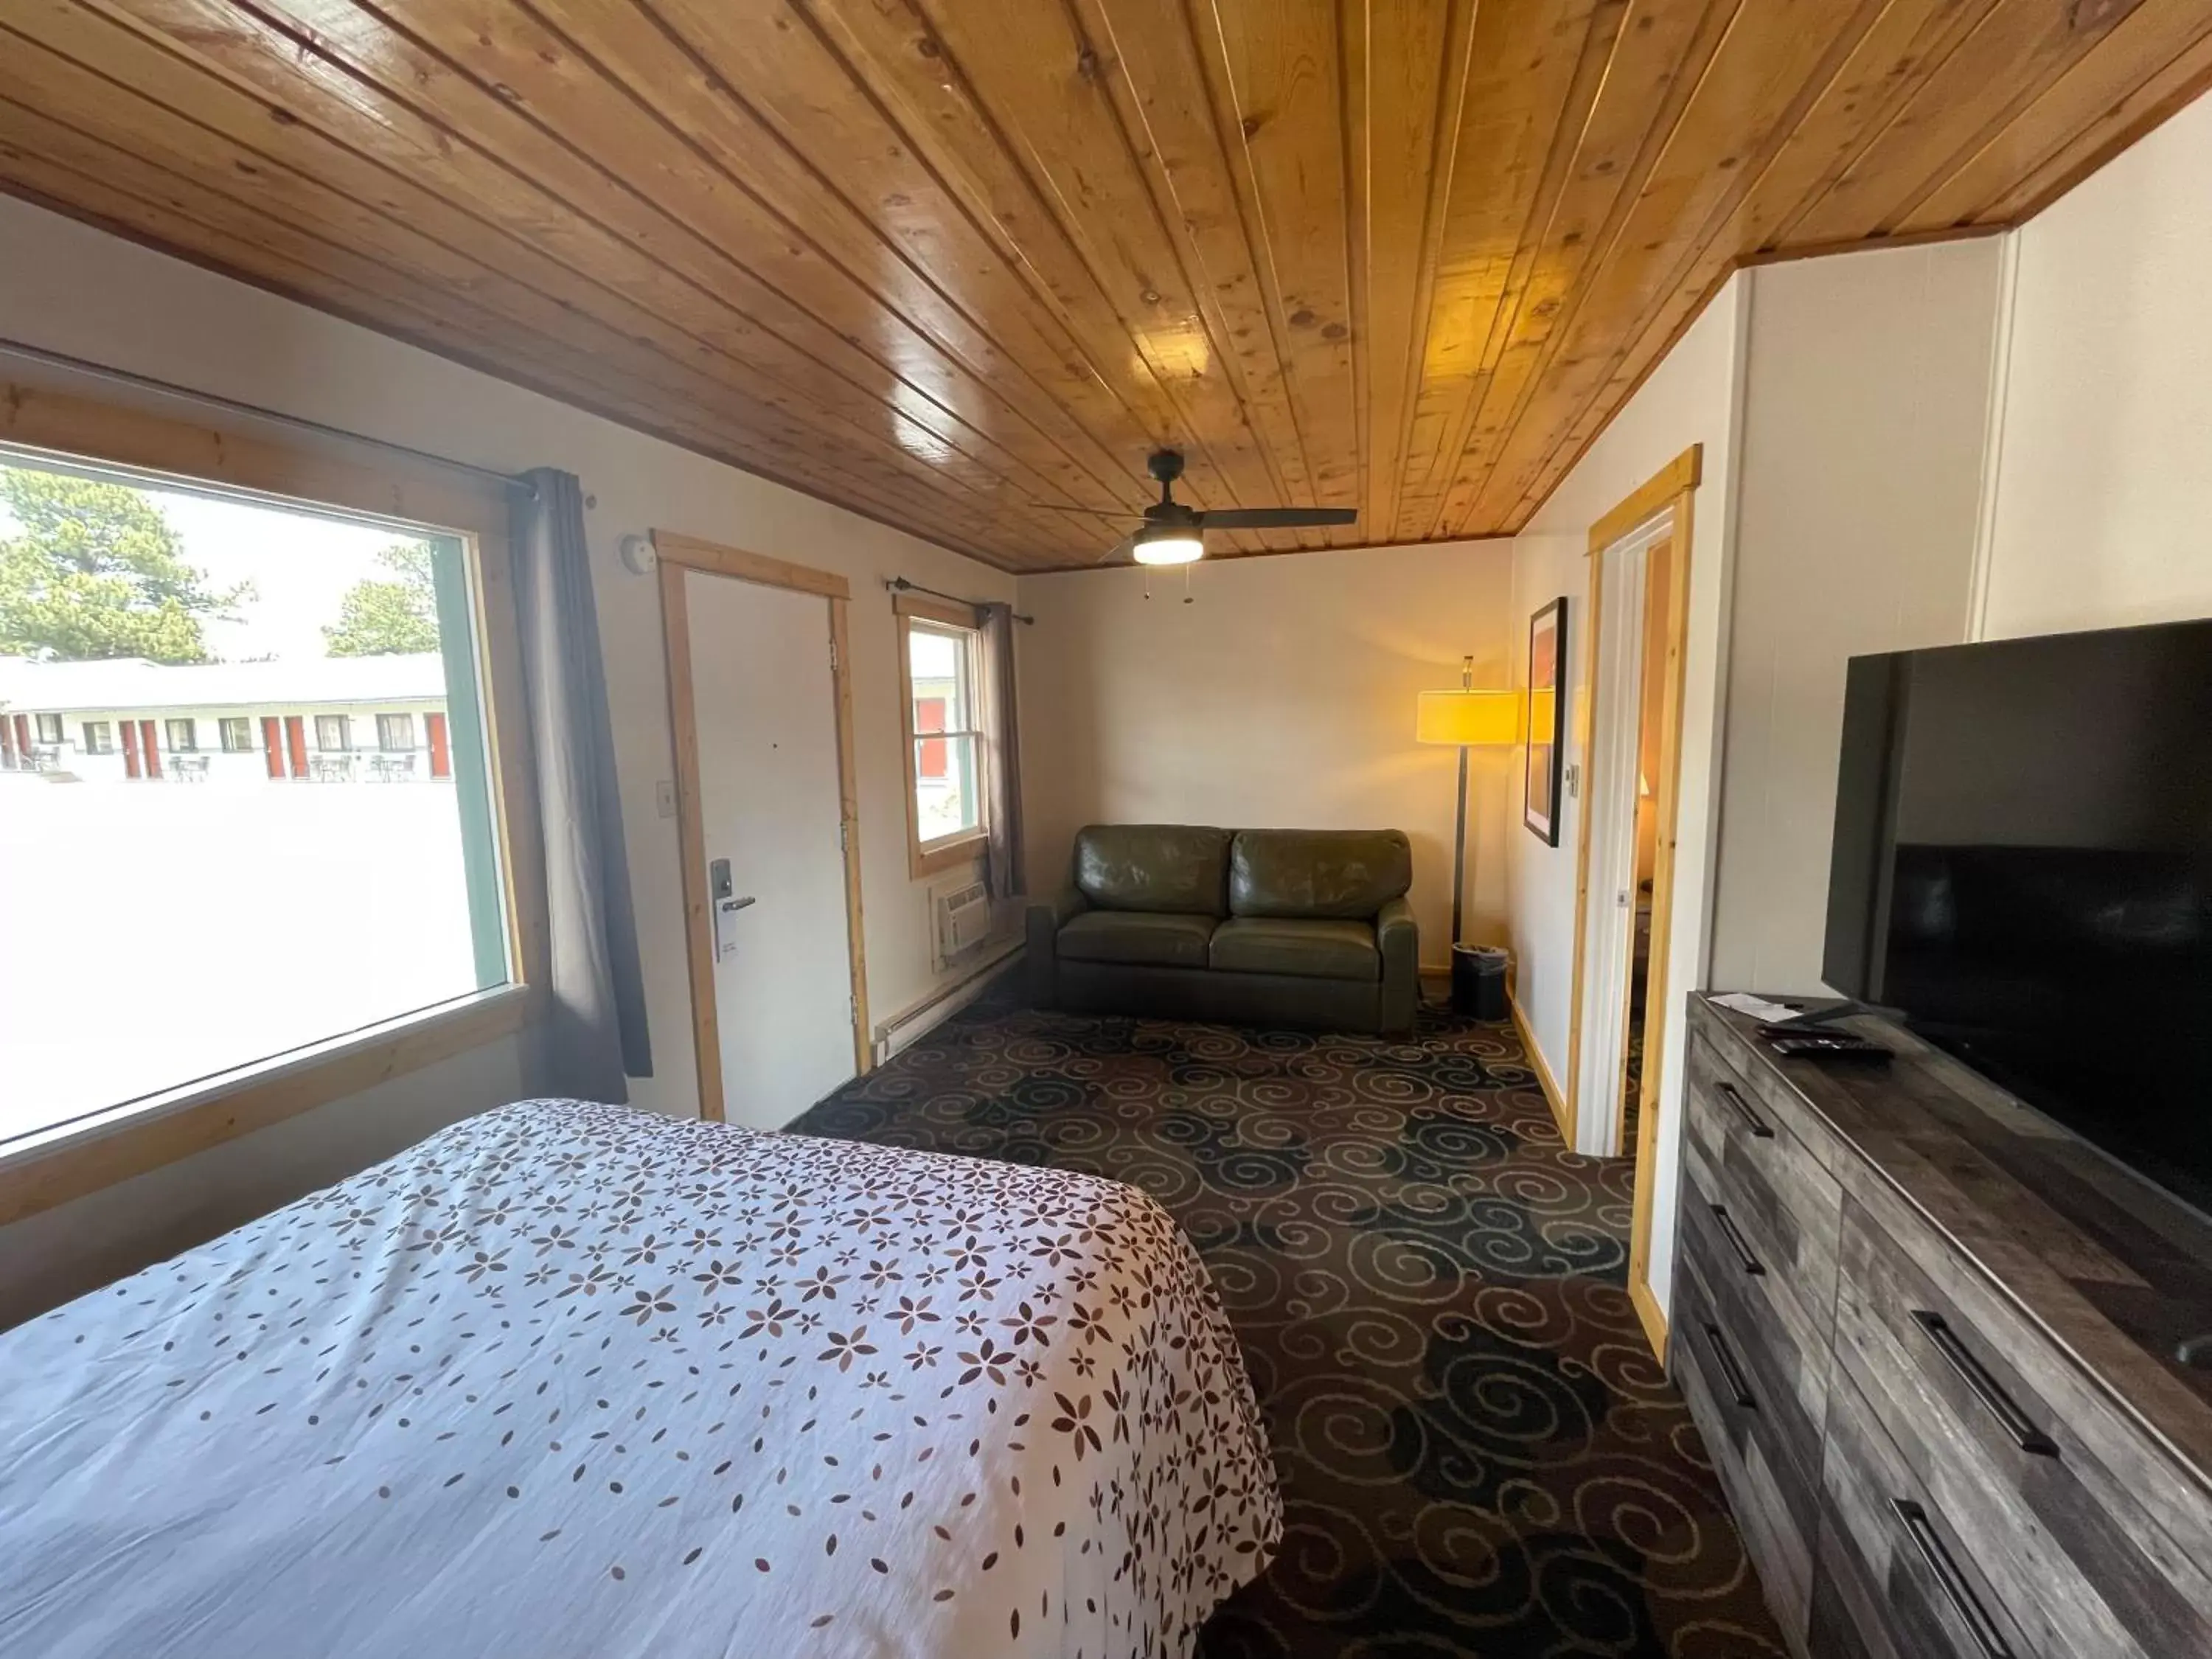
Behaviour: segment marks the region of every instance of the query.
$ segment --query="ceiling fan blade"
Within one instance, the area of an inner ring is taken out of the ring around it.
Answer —
[[[1200,515],[1205,529],[1276,529],[1353,524],[1358,518],[1358,509],[1316,507],[1274,507],[1207,511]]]
[[[1094,562],[1098,565],[1127,556],[1133,550],[1138,532],[1133,531],[1111,547]]]
[[[1126,520],[1135,515],[1134,510],[1127,508],[1107,509],[1097,509],[1082,507],[1031,501],[1027,504],[1032,507],[1057,512],[1118,520]]]

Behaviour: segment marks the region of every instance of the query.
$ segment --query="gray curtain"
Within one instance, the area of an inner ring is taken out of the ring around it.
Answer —
[[[994,603],[981,606],[981,647],[988,837],[988,878],[994,898],[1004,899],[1025,893],[1018,734],[1013,638],[1016,626],[1010,605]]]
[[[652,1075],[646,1010],[579,480],[568,473],[543,468],[526,475],[536,496],[519,506],[514,522],[514,574],[526,696],[536,763],[544,838],[550,954],[550,1007],[543,1043],[546,1088],[568,1096],[616,1103],[628,1101],[627,1077]]]

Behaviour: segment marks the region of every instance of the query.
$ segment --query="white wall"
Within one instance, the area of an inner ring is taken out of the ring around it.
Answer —
[[[2212,98],[2200,98],[2016,233],[2014,283],[1984,607],[1976,636],[2001,637],[2212,615]]]
[[[0,335],[507,471],[546,465],[575,471],[597,504],[587,514],[623,812],[647,980],[656,1077],[633,1085],[635,1103],[684,1115],[696,1110],[674,820],[656,816],[654,782],[673,775],[656,585],[623,571],[615,558],[620,537],[653,526],[672,528],[847,574],[852,583],[853,675],[870,992],[874,1010],[886,1015],[924,996],[933,986],[923,891],[908,878],[895,639],[883,579],[896,574],[980,599],[1011,598],[1012,578],[889,528],[361,328],[16,201],[0,197]],[[178,1180],[236,1190],[284,1191],[348,1118],[335,1107],[210,1153]],[[427,1128],[507,1098],[517,1085],[512,1066],[454,1065],[391,1085],[382,1109]],[[77,1222],[64,1217],[0,1232],[9,1272],[59,1270],[26,1254],[36,1243],[76,1237]],[[149,1221],[145,1259],[184,1238],[169,1223]],[[99,1212],[121,1227],[138,1212],[118,1204]]]
[[[1724,287],[1580,460],[1514,544],[1512,597],[1516,683],[1526,684],[1526,620],[1534,610],[1563,593],[1570,599],[1566,683],[1577,702],[1588,641],[1588,528],[1691,444],[1703,444],[1703,480],[1693,503],[1674,909],[1662,1092],[1668,1102],[1680,1099],[1684,1020],[1682,994],[1705,983],[1706,923],[1718,775],[1719,696],[1732,544],[1737,422],[1747,307],[1742,276]],[[1507,860],[1516,996],[1545,1062],[1563,1085],[1567,1072],[1579,794],[1564,800],[1558,847],[1548,848],[1520,825],[1516,795]],[[1663,1304],[1671,1261],[1680,1150],[1678,1114],[1660,1119],[1650,1279]],[[1580,708],[1569,709],[1567,764],[1583,765],[1587,727]]]
[[[1725,736],[1710,978],[1715,987],[1822,994],[1820,971],[1845,665],[1851,654],[1953,643],[1966,637],[1996,343],[2002,243],[1987,238],[1783,264],[1747,271],[1750,313],[1725,699]]]
[[[1177,822],[1237,827],[1400,828],[1414,844],[1414,904],[1425,963],[1447,962],[1457,751],[1413,741],[1417,692],[1458,686],[1462,658],[1472,653],[1477,687],[1507,684],[1510,544],[1498,540],[1210,562],[1193,569],[1188,605],[1181,572],[1144,573],[1131,567],[1023,579],[1019,603],[1037,618],[1020,642],[1025,823],[1032,891],[1064,885],[1074,830],[1091,822]],[[1503,938],[1504,875],[1501,846],[1510,801],[1518,801],[1514,750],[1471,751],[1466,934],[1479,942]]]

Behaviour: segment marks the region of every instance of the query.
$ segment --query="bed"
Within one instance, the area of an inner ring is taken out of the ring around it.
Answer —
[[[51,1659],[555,1656],[1082,1656],[1184,1655],[1210,1610],[1262,1567],[1280,1534],[1279,1498],[1246,1372],[1204,1267],[1166,1212],[1134,1188],[1062,1172],[659,1118],[624,1109],[553,1100],[514,1103],[457,1125],[386,1164],[0,1337],[0,1651]]]

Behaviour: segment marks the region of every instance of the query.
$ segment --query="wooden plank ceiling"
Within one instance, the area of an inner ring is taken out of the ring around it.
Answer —
[[[1220,553],[1494,535],[1519,527],[1722,280],[1743,259],[2016,223],[2203,88],[2212,69],[2212,0],[0,0],[0,186],[370,325],[1014,569],[1089,563],[1125,526],[1059,509],[1140,507],[1149,448],[1182,447],[1194,505],[1357,507],[1347,530],[1216,538]]]

